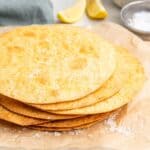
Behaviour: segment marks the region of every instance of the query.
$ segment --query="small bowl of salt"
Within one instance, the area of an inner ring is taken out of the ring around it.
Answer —
[[[150,1],[148,0],[144,0],[140,1],[136,1],[129,3],[122,8],[121,13],[121,19],[126,27],[127,27],[133,31],[141,34],[146,34],[150,35]]]

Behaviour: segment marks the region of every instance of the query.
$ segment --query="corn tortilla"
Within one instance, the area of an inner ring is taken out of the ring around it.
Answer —
[[[20,115],[19,115],[8,110],[2,106],[0,106],[0,119],[5,121],[13,123],[18,125],[23,126],[35,125],[47,122],[48,121],[32,118],[27,117]]]
[[[10,98],[6,97],[2,95],[0,95],[0,104],[7,109],[15,113],[23,115],[29,117],[41,119],[52,120],[63,120],[73,118],[79,117],[75,115],[70,116],[68,115],[58,115],[42,111],[29,106],[25,104],[18,101],[16,101]]]
[[[59,114],[63,114],[76,115],[74,114],[83,115],[91,114],[104,113],[116,109],[126,104],[132,100],[132,99],[137,93],[140,90],[144,83],[145,79],[144,70],[141,64],[138,60],[137,58],[136,58],[126,50],[122,48],[118,49],[118,50],[125,54],[123,55],[127,58],[126,63],[130,66],[127,72],[127,79],[125,83],[119,92],[113,96],[103,101],[97,103],[93,105],[86,107],[69,110],[55,111],[51,111],[54,113]]]
[[[63,110],[74,109],[88,106],[94,104],[110,97],[116,94],[121,88],[124,84],[128,77],[128,72],[130,65],[127,60],[126,53],[122,53],[122,51],[118,50],[120,49],[119,47],[115,47],[115,49],[118,49],[116,54],[117,61],[116,68],[114,73],[109,79],[109,80],[104,83],[104,85],[93,93],[85,97],[75,101],[66,102],[50,104],[36,105],[31,105],[34,107],[44,110]]]
[[[90,123],[100,120],[103,120],[107,118],[110,114],[111,113],[99,114],[100,115],[86,116],[84,117],[71,119],[67,121],[64,120],[60,121],[51,121],[53,122],[37,119],[28,117],[14,113],[8,110],[2,106],[0,106],[0,119],[3,120],[16,124],[22,126],[28,126],[35,125],[40,127],[52,127],[56,128],[56,127],[60,128],[69,127],[74,127],[79,126]],[[41,126],[40,125],[41,123]]]
[[[81,117],[67,120],[54,121],[38,125],[38,126],[43,127],[58,127],[62,128],[67,127],[74,127],[90,123],[100,120],[104,120],[104,119],[108,118],[108,116],[112,113],[106,113],[102,114],[99,114],[88,116]]]
[[[80,129],[83,129],[91,127],[91,126],[96,124],[97,122],[98,121],[87,124],[76,127],[70,127],[72,128],[66,127],[68,128],[63,128],[49,127],[44,127],[34,126],[30,126],[29,128],[42,131],[63,131],[61,132],[66,131],[68,131]]]
[[[39,104],[55,103],[60,102],[75,100],[79,98],[83,97],[93,92],[97,89],[111,76],[114,71],[116,64],[116,59],[115,50],[113,46],[101,38],[97,35],[91,32],[84,29],[77,27],[65,25],[53,25],[49,26],[35,25],[33,26],[19,27],[5,33],[0,36],[0,93],[7,96],[18,100],[26,103]]]
[[[94,116],[92,120],[92,116],[89,120],[88,118],[88,123],[87,121],[85,122],[82,121],[84,124],[76,126],[70,125],[72,126],[68,125],[67,127],[67,123],[66,121],[66,125],[61,127],[61,125],[59,125],[58,124],[60,124],[60,120],[59,122],[58,120],[57,126],[57,128],[55,123],[55,127],[52,127],[49,123],[45,123],[41,125],[30,126],[31,128],[44,131],[67,131],[77,129],[87,128],[90,127],[95,124],[99,122],[101,122],[108,118],[109,116],[115,114],[113,113],[117,114],[117,117],[119,116],[120,118],[120,114],[127,108],[125,107],[127,106],[123,107],[112,112],[108,113],[102,114],[101,118],[99,113],[99,117],[98,119],[98,115],[92,115]],[[115,118],[117,119],[119,118]]]

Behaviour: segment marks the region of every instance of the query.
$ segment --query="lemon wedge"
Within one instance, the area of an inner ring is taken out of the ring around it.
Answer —
[[[87,13],[90,18],[97,19],[103,19],[107,17],[108,15],[108,14],[101,1],[99,0],[87,0]]]
[[[59,14],[57,15],[59,20],[64,23],[73,23],[79,20],[82,16],[85,10],[86,6],[86,0],[77,0],[77,1],[73,6],[57,13]]]

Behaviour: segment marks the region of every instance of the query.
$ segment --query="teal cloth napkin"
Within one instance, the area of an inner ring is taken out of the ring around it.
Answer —
[[[37,24],[47,24],[52,23],[54,22],[53,15],[53,8],[52,4],[50,0],[0,0],[0,25],[20,25]]]

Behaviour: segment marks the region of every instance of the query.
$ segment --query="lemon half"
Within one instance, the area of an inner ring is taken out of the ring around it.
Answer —
[[[97,19],[103,19],[107,17],[108,15],[107,11],[106,10],[100,0],[87,0],[87,13],[90,18]]]
[[[77,1],[73,6],[57,13],[59,14],[57,15],[59,20],[64,23],[73,23],[79,20],[80,20],[80,19],[84,13],[86,6],[86,0],[77,0]]]

